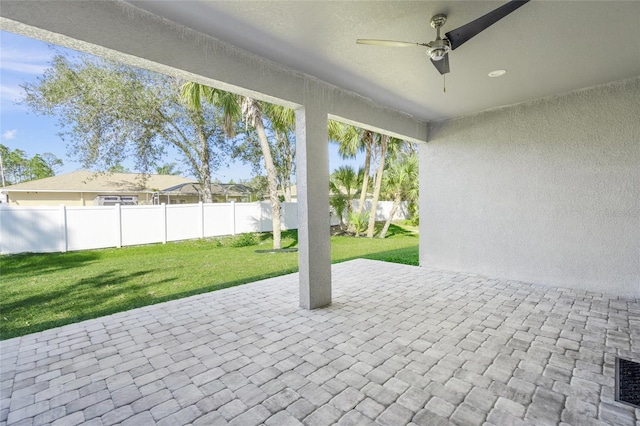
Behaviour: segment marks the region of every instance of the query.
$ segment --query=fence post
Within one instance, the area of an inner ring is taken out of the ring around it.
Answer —
[[[66,205],[60,205],[60,223],[61,237],[60,252],[68,252],[68,239],[67,224]]]
[[[162,243],[165,244],[167,243],[168,226],[167,217],[167,207],[166,203],[161,203],[162,214],[163,218],[163,223],[164,227],[163,232],[163,236]]]
[[[118,202],[115,206],[116,220],[116,247],[121,249],[122,245],[122,223],[121,210],[121,206]]]
[[[236,235],[236,214],[235,201],[231,201],[230,203],[231,211],[231,225],[232,235]]]
[[[200,221],[200,238],[204,238],[204,204],[201,200],[199,203]]]

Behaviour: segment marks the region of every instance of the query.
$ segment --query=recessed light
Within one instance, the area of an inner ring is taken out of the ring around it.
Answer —
[[[506,74],[507,72],[507,70],[503,69],[498,69],[500,70],[495,70],[488,73],[488,76],[492,78],[494,78],[502,76]]]

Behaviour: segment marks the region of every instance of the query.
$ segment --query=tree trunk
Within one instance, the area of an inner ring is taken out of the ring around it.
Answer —
[[[364,205],[366,198],[366,194],[368,187],[369,175],[372,150],[371,148],[372,140],[370,132],[367,132],[366,138],[368,139],[365,143],[366,147],[363,182],[360,196],[359,203],[356,213],[358,216],[361,215],[364,209]]]
[[[367,234],[367,238],[373,238],[375,227],[375,223],[378,199],[381,191],[382,182],[387,146],[389,141],[389,137],[385,135],[382,135],[379,165],[377,170],[373,196],[368,225]]]
[[[363,179],[359,201],[356,211],[356,216],[361,216],[364,209],[368,187],[370,168],[371,163],[372,147],[373,140],[371,132],[367,131],[364,136],[365,152],[365,159]],[[358,232],[355,226],[349,223],[349,231],[355,233],[358,237]]]
[[[394,202],[390,211],[389,216],[386,221],[384,226],[379,236],[379,238],[384,239],[388,230],[390,226],[390,224],[400,204],[401,200],[401,193],[397,191],[394,198]]]
[[[285,153],[286,162],[285,173],[283,173],[284,190],[285,202],[292,202],[292,191],[291,176],[293,167],[295,160],[294,155],[291,149],[291,144],[288,137],[284,137],[285,147]]]
[[[275,166],[268,141],[265,131],[262,116],[258,116],[255,120],[254,126],[257,132],[261,148],[265,163],[265,168],[267,172],[267,177],[270,199],[272,210],[273,244],[273,249],[281,249],[281,209],[277,191],[277,171]]]
[[[339,215],[338,213],[339,219],[339,224],[340,230],[344,232],[346,228],[344,220],[344,210],[342,213],[341,211]]]
[[[286,183],[284,187],[284,192],[285,202],[291,202],[292,198],[291,189],[291,187],[289,183]]]
[[[202,190],[203,202],[206,203],[212,203],[213,201],[211,189],[211,182],[210,175],[208,174],[204,174],[203,173],[201,183],[202,181]]]
[[[200,154],[199,152],[200,160],[200,181],[202,188],[203,202],[208,203],[213,202],[211,190],[210,152],[208,142],[203,126],[194,119],[194,126],[196,130],[200,147]]]

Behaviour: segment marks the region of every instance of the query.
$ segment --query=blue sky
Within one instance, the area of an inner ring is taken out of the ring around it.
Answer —
[[[23,96],[21,85],[28,82],[34,82],[46,69],[50,60],[58,52],[74,53],[74,51],[57,46],[52,46],[43,42],[0,30],[0,143],[12,149],[20,149],[26,152],[29,157],[47,152],[52,153],[64,161],[64,166],[59,170],[58,174],[71,172],[82,168],[80,164],[67,155],[65,144],[58,135],[59,129],[56,118],[35,114],[19,103]],[[231,180],[251,179],[252,175],[251,166],[236,162],[227,167],[214,172],[213,178],[225,182]],[[349,164],[356,168],[363,163],[362,159],[346,161],[339,158],[336,144],[329,144],[330,170],[333,170],[343,164]],[[181,170],[186,170],[178,154],[169,154],[165,160],[166,163],[176,162]],[[133,170],[133,163],[128,164],[123,165]]]

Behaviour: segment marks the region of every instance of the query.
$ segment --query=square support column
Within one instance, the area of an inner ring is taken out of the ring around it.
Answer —
[[[331,266],[329,191],[329,178],[327,110],[316,105],[307,105],[296,111],[296,140],[297,174],[299,269],[299,284],[300,306],[307,309],[313,309],[329,305],[331,301]]]

